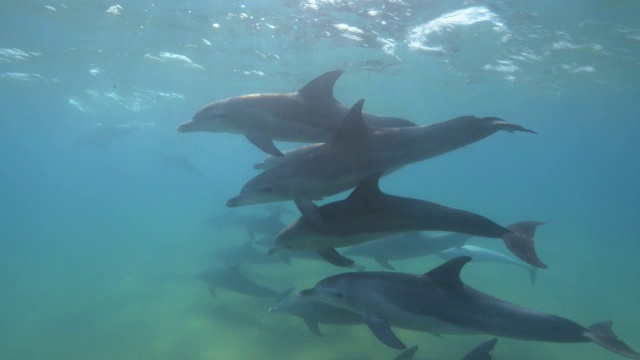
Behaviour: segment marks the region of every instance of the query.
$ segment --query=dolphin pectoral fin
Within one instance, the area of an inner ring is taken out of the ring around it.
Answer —
[[[386,269],[391,270],[397,270],[387,261],[389,260],[385,258],[380,256],[378,256],[374,258],[374,259],[379,265]]]
[[[491,360],[492,358],[490,353],[493,349],[497,343],[497,338],[492,339],[484,342],[476,347],[463,357],[459,360]]]
[[[533,239],[516,233],[507,233],[502,236],[502,238],[505,244],[510,251],[519,258],[527,263],[539,268],[545,268],[549,267],[540,260],[536,252]]]
[[[523,126],[511,123],[495,117],[486,117],[488,118],[483,118],[483,120],[491,120],[493,125],[497,126],[500,130],[502,130],[510,132],[526,132],[535,134],[539,134],[538,133],[532,130],[523,127]]]
[[[269,154],[274,156],[283,157],[284,155],[273,143],[272,139],[267,134],[256,132],[248,132],[244,134],[250,142],[263,151]]]
[[[386,345],[393,348],[398,349],[405,349],[406,345],[394,334],[388,323],[384,320],[374,315],[370,314],[365,317],[365,321],[369,328],[380,341]]]
[[[611,321],[607,321],[594,324],[588,328],[583,335],[588,339],[597,344],[611,351],[626,357],[634,359],[640,359],[640,354],[632,349],[622,341],[618,339],[617,335],[611,330],[612,323]]]
[[[309,330],[315,335],[319,337],[323,337],[323,335],[319,328],[319,325],[317,321],[304,317],[304,321]]]
[[[408,360],[413,359],[419,347],[420,346],[416,345],[404,351],[395,358],[393,359],[396,360]]]
[[[321,257],[329,262],[334,265],[342,267],[349,267],[353,265],[354,261],[343,256],[337,251],[333,248],[328,247],[326,248],[318,249],[317,252]]]
[[[326,226],[325,222],[321,214],[317,205],[310,200],[306,199],[295,199],[295,204],[301,213],[303,217],[307,220],[314,226],[321,228]]]
[[[215,298],[217,298],[217,293],[215,284],[209,284],[208,286],[208,290],[211,296]]]

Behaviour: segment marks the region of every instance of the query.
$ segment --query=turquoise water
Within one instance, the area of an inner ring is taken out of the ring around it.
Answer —
[[[210,297],[205,284],[194,278],[199,271],[217,265],[211,252],[243,244],[248,239],[244,229],[213,226],[208,219],[228,212],[224,204],[256,173],[251,167],[265,155],[238,134],[178,133],[175,128],[208,102],[247,93],[295,91],[315,76],[336,68],[346,70],[335,87],[336,98],[349,105],[364,97],[368,112],[407,118],[424,125],[463,115],[496,116],[537,131],[539,135],[501,133],[457,151],[407,167],[383,179],[380,186],[388,193],[425,199],[483,214],[503,224],[530,219],[547,222],[537,233],[537,250],[550,269],[540,272],[537,284],[531,287],[524,271],[498,264],[479,264],[464,269],[463,280],[477,289],[518,304],[563,316],[585,325],[613,319],[615,332],[634,349],[640,349],[638,238],[639,231],[640,99],[640,5],[634,1],[299,1],[262,1],[238,2],[68,2],[6,1],[0,4],[0,89],[3,109],[0,124],[0,288],[0,354],[7,359],[389,359],[398,353],[378,342],[366,327],[321,325],[325,337],[313,337],[300,319],[267,312],[274,300],[249,297],[219,289],[217,298]],[[294,259],[293,264],[243,265],[245,274],[277,290],[306,288],[341,269],[317,262]],[[500,339],[494,353],[496,359],[622,359],[594,344],[553,344]],[[443,339],[421,333],[397,330],[404,343],[420,345],[418,359],[456,359],[489,336],[447,336]],[[442,262],[434,256],[396,263],[399,270],[420,274]],[[203,175],[187,171],[169,159],[183,156]],[[504,252],[500,241],[477,239],[472,243]],[[237,214],[265,214],[263,206],[239,208]],[[288,223],[298,215],[295,211],[282,217]],[[277,143],[283,150],[300,144]],[[362,261],[368,268],[378,269],[374,262]]]

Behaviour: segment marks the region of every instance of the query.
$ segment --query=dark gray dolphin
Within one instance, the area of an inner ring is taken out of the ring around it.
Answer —
[[[477,346],[459,360],[491,360],[492,358],[490,353],[493,349],[497,343],[497,339],[493,338],[484,342]],[[416,345],[404,351],[393,360],[406,360],[413,359],[419,347]]]
[[[227,206],[233,207],[254,204],[292,200],[301,201],[317,199],[336,194],[354,187],[365,178],[375,172],[383,171],[385,175],[406,165],[440,155],[483,139],[499,131],[517,131],[535,133],[518,125],[509,123],[494,117],[479,118],[472,116],[464,116],[428,126],[419,126],[396,128],[383,128],[373,129],[365,124],[362,113],[363,99],[354,105],[333,137],[326,143],[307,147],[297,152],[288,161],[286,155],[282,160],[266,165],[265,170],[245,184],[238,196],[228,200]]]
[[[277,93],[255,94],[233,97],[210,103],[197,112],[191,120],[180,125],[177,131],[184,132],[194,132],[198,131],[235,133],[244,135],[252,143],[265,152],[277,156],[284,155],[273,145],[273,140],[297,142],[318,143],[328,141],[338,128],[350,108],[335,100],[333,93],[334,84],[342,74],[342,70],[335,70],[326,73],[312,80],[295,93]],[[363,114],[365,123],[372,127],[393,127],[414,126],[415,124],[407,120],[370,114]]]
[[[268,297],[278,299],[282,299],[290,294],[293,288],[288,289],[282,292],[278,292],[270,288],[258,284],[241,273],[239,264],[219,270],[215,270],[211,269],[200,272],[197,277],[208,284],[209,292],[213,297],[217,297],[217,287],[222,288],[226,290],[253,297]]]
[[[364,324],[364,321],[360,315],[350,310],[326,304],[322,302],[305,299],[297,295],[290,295],[268,310],[273,313],[285,313],[302,318],[310,331],[317,336],[323,336],[319,328],[319,323],[337,325],[353,325]]]
[[[545,264],[539,259],[536,253],[533,240],[536,228],[543,223],[531,221],[517,223],[506,227],[501,226],[486,217],[467,211],[451,208],[431,202],[386,194],[380,191],[378,184],[380,173],[370,176],[361,182],[346,199],[330,203],[314,209],[306,209],[306,213],[280,232],[276,238],[274,248],[270,249],[271,254],[283,251],[315,250],[328,261],[339,266],[349,266],[354,262],[338,253],[334,248],[349,246],[385,237],[394,234],[409,231],[443,231],[456,232],[476,236],[502,239],[509,250],[522,260],[537,267],[546,268]]]
[[[425,256],[437,254],[450,248],[464,245],[472,236],[458,233],[449,233],[435,236],[420,232],[415,232],[405,232],[392,236],[352,246],[343,253],[347,256],[355,256],[371,258],[384,268],[390,270],[396,270],[389,261],[412,259]]]
[[[301,296],[352,310],[362,315],[370,329],[379,340],[390,347],[401,349],[406,347],[392,331],[391,326],[411,330],[442,334],[486,334],[524,340],[569,343],[593,342],[609,350],[629,358],[640,359],[640,355],[619,339],[611,329],[612,322],[598,323],[587,328],[562,317],[532,310],[498,299],[467,286],[460,280],[460,272],[463,266],[470,261],[470,257],[462,257],[451,260],[423,275],[390,272],[352,272],[331,276],[320,281],[311,289],[300,291]]]

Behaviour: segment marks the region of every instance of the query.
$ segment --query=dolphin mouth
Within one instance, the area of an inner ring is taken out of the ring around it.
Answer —
[[[239,196],[237,196],[227,200],[226,205],[228,207],[238,207],[243,205],[241,201],[241,197]]]
[[[181,124],[177,127],[177,131],[182,132],[189,132],[191,131],[190,126],[193,122],[193,120],[189,120]]]

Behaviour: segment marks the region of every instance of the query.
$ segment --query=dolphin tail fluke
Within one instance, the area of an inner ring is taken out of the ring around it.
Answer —
[[[611,351],[631,359],[640,359],[640,354],[632,349],[622,341],[618,339],[617,335],[612,331],[611,327],[613,323],[609,321],[592,324],[584,334],[584,336],[588,339],[597,344]]]
[[[505,244],[510,251],[519,258],[527,263],[539,268],[545,268],[549,267],[540,260],[536,252],[533,239],[516,233],[511,232],[503,235],[502,238]]]

